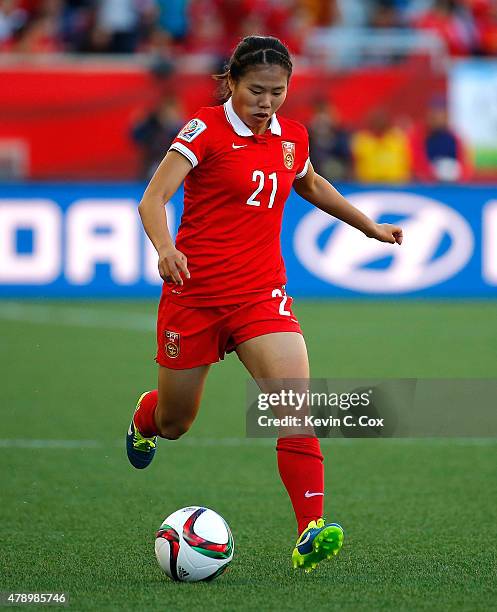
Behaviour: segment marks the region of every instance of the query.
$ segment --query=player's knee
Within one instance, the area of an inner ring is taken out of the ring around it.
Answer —
[[[161,403],[160,398],[155,413],[155,419],[159,436],[167,439],[176,440],[186,433],[190,428],[194,420],[196,412],[195,407],[186,402],[178,404],[168,402]]]
[[[190,423],[182,422],[172,422],[168,420],[163,420],[158,423],[159,435],[160,437],[172,440],[178,439],[188,431],[190,427]]]

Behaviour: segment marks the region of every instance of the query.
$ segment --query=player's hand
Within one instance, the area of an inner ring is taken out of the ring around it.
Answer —
[[[370,230],[367,234],[368,237],[373,238],[382,242],[394,244],[402,244],[403,238],[403,233],[401,228],[397,226],[390,224],[380,224],[374,223]]]
[[[189,280],[190,274],[187,265],[187,259],[185,255],[174,247],[170,247],[160,252],[158,265],[159,273],[162,279],[167,282],[173,282],[174,284],[183,285],[183,277]]]

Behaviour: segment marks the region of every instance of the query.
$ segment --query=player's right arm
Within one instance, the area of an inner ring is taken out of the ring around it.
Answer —
[[[145,231],[156,249],[159,257],[158,267],[160,275],[163,280],[172,281],[176,284],[183,285],[182,273],[186,278],[190,278],[186,256],[176,249],[167,224],[167,219],[164,204],[169,201],[192,169],[192,164],[182,155],[172,149],[166,154],[149,183],[140,202],[138,209]]]

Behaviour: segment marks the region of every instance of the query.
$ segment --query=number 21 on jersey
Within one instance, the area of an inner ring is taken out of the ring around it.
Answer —
[[[248,199],[246,204],[253,206],[261,206],[261,201],[256,199],[257,197],[264,188],[266,178],[264,173],[260,170],[254,170],[252,177],[252,181],[259,184],[256,189]],[[273,207],[274,202],[278,187],[277,176],[276,171],[268,175],[268,177],[272,182],[272,189],[268,205],[269,209]]]

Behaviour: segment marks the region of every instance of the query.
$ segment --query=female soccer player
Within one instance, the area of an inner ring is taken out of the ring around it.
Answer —
[[[188,431],[196,416],[209,367],[233,350],[255,380],[309,380],[308,356],[302,332],[291,307],[292,298],[285,293],[286,272],[280,251],[280,234],[283,209],[291,189],[317,207],[363,232],[367,237],[394,244],[402,242],[402,229],[390,224],[377,224],[351,205],[327,181],[314,172],[308,156],[308,136],[303,124],[275,115],[285,100],[293,66],[287,48],[275,37],[248,36],[238,44],[221,79],[226,87],[228,100],[221,106],[201,108],[192,120],[180,131],[147,187],[139,207],[142,223],[158,254],[158,268],[164,282],[158,313],[157,336],[158,388],[140,396],[127,435],[127,454],[134,468],[148,467],[155,453],[157,438],[176,439]],[[311,430],[305,436],[280,435],[277,442],[278,469],[294,508],[299,536],[292,555],[293,565],[310,571],[323,559],[338,553],[343,541],[343,530],[337,523],[326,524],[323,518],[324,474],[319,442]],[[175,245],[168,230],[164,206],[184,180],[184,210]]]

